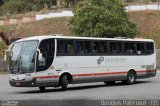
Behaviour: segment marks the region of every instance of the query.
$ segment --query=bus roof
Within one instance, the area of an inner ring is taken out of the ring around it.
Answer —
[[[37,40],[41,41],[41,40],[50,38],[63,39],[81,39],[86,40],[84,39],[89,40],[110,40],[125,41],[146,41],[155,42],[151,39],[147,39],[137,38],[131,39],[133,38],[104,38],[90,37],[82,37],[68,36],[64,36],[52,34],[53,35],[47,35],[37,36],[25,38],[18,40],[15,42],[30,40]]]

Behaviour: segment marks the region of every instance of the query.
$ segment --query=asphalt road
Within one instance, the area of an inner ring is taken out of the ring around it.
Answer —
[[[36,101],[38,102],[36,103],[45,103],[47,99],[48,100],[55,100],[57,104],[58,103],[61,103],[60,105],[64,105],[63,103],[68,103],[69,105],[67,106],[71,106],[71,102],[73,106],[75,105],[76,104],[78,106],[77,103],[81,106],[87,103],[88,103],[88,101],[84,102],[86,100],[94,100],[94,102],[90,102],[89,104],[101,103],[101,100],[156,100],[160,100],[160,72],[159,70],[156,77],[145,79],[137,80],[136,84],[132,85],[125,85],[119,82],[112,86],[106,85],[102,82],[98,83],[93,83],[81,84],[69,85],[67,91],[63,91],[62,92],[60,88],[47,88],[46,92],[45,93],[41,93],[38,88],[23,88],[11,87],[9,84],[8,79],[8,75],[0,75],[0,100],[25,100]],[[76,101],[74,105],[73,101]],[[45,100],[45,101],[42,102],[41,100]],[[63,101],[63,102],[60,101],[64,100]],[[34,101],[33,103],[31,104],[35,103]]]

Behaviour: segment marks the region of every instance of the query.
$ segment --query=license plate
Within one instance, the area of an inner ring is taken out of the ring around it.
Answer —
[[[15,84],[18,86],[20,86],[20,83],[18,82]]]

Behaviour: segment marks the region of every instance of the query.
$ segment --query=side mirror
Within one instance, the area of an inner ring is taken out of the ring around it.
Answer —
[[[38,48],[37,52],[38,62],[38,66],[45,66],[45,62],[46,63],[44,58],[42,54]]]
[[[7,56],[5,52],[4,59],[5,63],[7,60]]]
[[[39,49],[37,49],[37,51],[38,61],[42,61],[43,59],[42,53],[41,53]]]
[[[38,56],[38,60],[40,61],[44,60],[43,59],[42,53],[39,53]]]
[[[12,51],[8,50],[6,50],[4,55],[4,59],[5,63],[7,60],[7,56],[12,56]]]

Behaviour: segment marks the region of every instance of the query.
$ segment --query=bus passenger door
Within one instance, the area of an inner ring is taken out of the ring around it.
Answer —
[[[55,49],[55,40],[53,39],[46,39],[42,41],[41,40],[39,47],[40,53],[37,55],[41,55],[41,61],[39,58],[38,60],[39,56],[37,56],[38,58],[37,59],[36,66],[37,82],[37,83],[41,83],[43,82],[47,83],[48,81],[48,83],[54,80],[54,78],[52,77],[54,73],[52,72],[55,72],[51,70],[50,67],[52,67],[53,59],[54,59]]]

